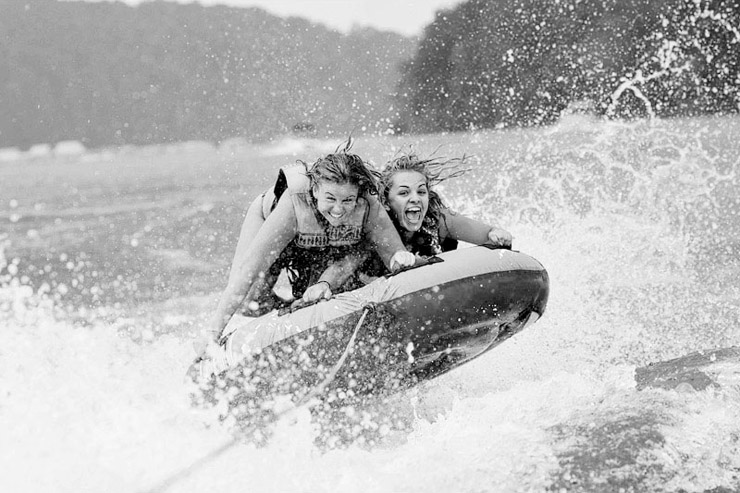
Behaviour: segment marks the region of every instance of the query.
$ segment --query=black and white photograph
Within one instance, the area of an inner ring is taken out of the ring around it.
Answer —
[[[10,493],[204,493],[733,493],[740,487],[740,2],[727,0],[0,0],[0,491]]]

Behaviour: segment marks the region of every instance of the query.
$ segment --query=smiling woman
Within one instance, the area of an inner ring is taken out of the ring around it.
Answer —
[[[340,226],[348,214],[355,210],[357,203],[357,196],[358,192],[357,187],[349,183],[342,183],[320,182],[315,188],[313,193],[316,203],[317,210],[325,217],[332,226]]]
[[[457,169],[458,160],[445,161],[434,159],[423,159],[414,154],[404,154],[394,159],[386,166],[381,174],[381,199],[398,229],[407,248],[413,253],[428,256],[455,249],[459,240],[475,244],[487,244],[508,248],[513,244],[511,234],[507,231],[458,214],[445,206],[442,200],[433,187],[445,180],[461,175],[465,170]]]
[[[442,199],[432,187],[448,179],[462,175],[466,171],[457,167],[464,159],[441,160],[433,158],[424,159],[412,153],[401,155],[389,162],[382,171],[379,186],[380,200],[401,237],[404,247],[411,253],[422,258],[435,256],[441,253],[456,249],[459,241],[475,244],[510,249],[512,245],[512,235],[504,229],[461,215],[445,206]],[[380,256],[369,253],[350,257],[344,271],[354,273],[353,283],[358,286],[365,284],[380,276],[387,274],[388,270]],[[331,285],[340,281],[344,282],[344,278],[339,278],[339,272],[328,270],[323,278]]]
[[[392,180],[387,198],[389,206],[404,232],[411,233],[418,231],[422,226],[422,222],[426,215],[429,207],[429,193],[426,176],[419,172],[409,170],[398,172]]]
[[[387,214],[377,199],[376,175],[358,155],[350,153],[351,140],[343,148],[319,159],[310,167],[300,160],[296,165],[282,169],[273,188],[260,195],[250,206],[243,224],[226,289],[223,293],[210,328],[208,343],[220,342],[223,330],[236,312],[240,311],[247,315],[256,316],[288,303],[275,294],[273,288],[282,271],[286,271],[291,284],[293,297],[307,303],[329,297],[352,287],[347,285],[356,262],[345,261],[362,255],[369,244],[389,270],[413,265],[414,257],[406,251]]]

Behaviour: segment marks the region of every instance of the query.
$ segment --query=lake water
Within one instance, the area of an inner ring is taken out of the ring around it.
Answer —
[[[234,438],[211,414],[191,407],[183,376],[195,356],[191,342],[214,307],[225,278],[245,208],[257,192],[267,187],[278,166],[302,159],[311,162],[340,142],[286,140],[263,146],[129,149],[69,159],[0,164],[0,448],[0,490],[11,492],[150,491],[355,492],[606,491],[730,491],[740,488],[740,391],[736,385],[696,392],[635,388],[635,367],[700,350],[740,345],[740,182],[740,119],[730,118],[604,123],[575,115],[550,128],[420,136],[358,138],[353,150],[379,164],[410,143],[419,153],[453,157],[468,153],[471,172],[441,185],[447,203],[467,215],[502,225],[514,234],[514,248],[536,257],[550,272],[551,290],[545,317],[483,357],[396,398],[373,418],[399,416],[406,424],[373,446],[356,443],[327,451],[314,446],[317,430],[307,410],[280,422],[266,447],[239,442],[204,464],[191,465]]]

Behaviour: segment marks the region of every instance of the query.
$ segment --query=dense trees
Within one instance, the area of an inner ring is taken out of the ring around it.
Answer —
[[[356,30],[346,35],[297,18],[283,20],[259,10],[147,1],[134,8],[121,3],[58,2],[54,0],[0,0],[0,146],[26,146],[40,142],[80,139],[90,146],[126,143],[139,144],[196,139],[218,140],[240,135],[255,141],[288,131],[298,123],[310,123],[315,132],[346,132],[363,127],[375,130],[387,129],[397,114],[393,94],[402,61],[412,57],[416,42],[398,35],[371,30]]]
[[[258,140],[296,129],[320,134],[389,130],[433,131],[549,123],[574,102],[588,105],[597,113],[615,117],[665,116],[737,111],[740,106],[740,2],[736,0],[469,0],[449,10],[439,12],[419,41],[369,29],[342,34],[297,18],[283,20],[260,10],[157,1],[131,7],[121,3],[59,2],[55,0],[0,0],[0,147],[79,138],[91,146],[125,143],[139,144],[196,139],[219,140],[235,136]]]
[[[571,103],[587,100],[597,113],[617,117],[664,116],[737,111],[740,105],[740,4],[734,0],[470,0],[452,10],[439,12],[434,22],[427,27],[415,58],[405,66],[400,93],[406,108],[401,126],[412,131],[454,130],[502,125],[532,125],[553,121]]]

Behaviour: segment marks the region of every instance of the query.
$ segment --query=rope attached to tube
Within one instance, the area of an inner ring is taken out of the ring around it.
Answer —
[[[339,359],[328,373],[322,382],[298,400],[294,406],[277,413],[271,421],[271,425],[295,412],[299,407],[308,403],[322,393],[335,377],[354,348],[357,335],[369,312],[375,310],[375,304],[369,304],[365,306],[345,349]],[[144,493],[163,493],[176,483],[184,480],[206,464],[216,459],[238,444],[240,440],[235,437],[208,453],[180,471],[175,473]]]

